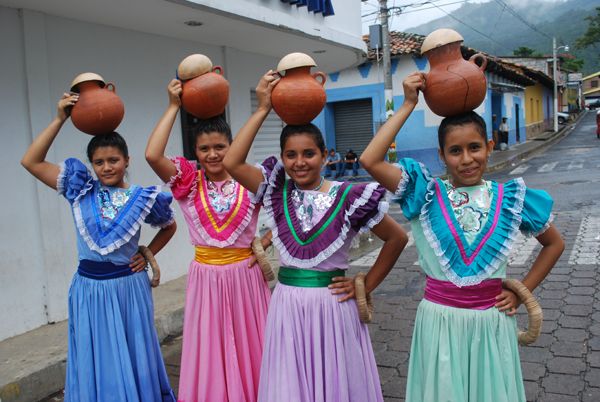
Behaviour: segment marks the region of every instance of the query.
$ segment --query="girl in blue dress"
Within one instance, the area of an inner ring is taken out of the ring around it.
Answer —
[[[521,178],[502,183],[482,179],[494,142],[487,140],[485,122],[474,112],[445,118],[438,129],[439,155],[447,167],[448,179],[433,178],[422,164],[407,158],[396,164],[387,163],[384,156],[418,101],[418,92],[426,85],[423,73],[413,73],[403,82],[405,99],[402,106],[380,129],[361,157],[361,165],[387,189],[394,192],[405,216],[410,222],[419,256],[420,265],[427,276],[424,298],[418,306],[412,342],[405,400],[413,402],[509,402],[526,401],[519,359],[515,313],[519,302],[514,292],[502,288],[502,280],[506,275],[507,259],[519,231],[536,237],[543,247],[522,282],[530,291],[534,290],[547,275],[563,251],[564,243],[556,228],[551,223],[552,200],[546,192],[527,188]]]
[[[65,391],[65,402],[176,402],[165,369],[155,328],[151,284],[145,269],[147,262],[138,251],[141,223],[148,223],[160,229],[148,247],[155,255],[170,240],[176,229],[170,195],[153,186],[145,188],[125,182],[124,178],[129,161],[127,146],[123,138],[115,132],[94,137],[87,146],[87,154],[97,178],[93,178],[91,173],[79,159],[69,158],[59,166],[45,160],[48,150],[69,115],[70,108],[77,102],[78,95],[64,94],[58,104],[57,116],[29,147],[21,162],[32,175],[64,196],[71,206],[76,228],[79,266],[73,278],[69,292],[69,323],[67,369]]]

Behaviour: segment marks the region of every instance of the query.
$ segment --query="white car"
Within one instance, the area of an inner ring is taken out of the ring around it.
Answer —
[[[564,124],[569,121],[570,116],[569,115],[568,113],[560,112],[557,113],[558,119],[558,123],[560,124]]]

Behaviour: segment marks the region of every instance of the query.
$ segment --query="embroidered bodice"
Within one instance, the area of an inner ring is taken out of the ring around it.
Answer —
[[[291,196],[293,203],[294,211],[298,218],[303,232],[311,230],[319,221],[325,213],[333,204],[336,198],[339,189],[342,184],[338,182],[334,182],[327,193],[316,191],[304,190],[296,189],[292,190]]]
[[[527,188],[522,179],[515,179],[506,183],[486,182],[481,185],[471,187],[455,188],[446,181],[432,177],[424,166],[409,158],[399,161],[398,166],[403,174],[396,193],[396,200],[400,205],[405,216],[410,220],[421,265],[425,272],[436,279],[448,280],[459,286],[473,285],[489,278],[504,277],[508,255],[519,230],[525,234],[537,236],[547,229],[551,220],[552,199],[546,192]]]
[[[181,157],[171,159],[176,164],[177,172],[168,182],[174,197],[180,205],[187,223],[191,241],[193,245],[214,247],[245,248],[249,247],[255,235],[259,209],[252,200],[248,191],[234,180],[219,182],[211,182],[202,171],[197,168],[196,163]]]
[[[278,248],[281,266],[321,270],[348,269],[348,253],[352,238],[359,232],[366,231],[380,222],[388,208],[385,189],[376,183],[353,184],[334,182],[328,193],[296,189],[293,182],[286,178],[284,167],[274,156],[267,159],[259,166],[263,171],[264,180],[254,197],[256,202],[262,201],[268,219],[267,223],[273,233],[273,245]]]
[[[146,222],[156,227],[166,227],[174,222],[174,213],[170,206],[172,199],[171,195],[160,191],[157,186],[145,187],[132,185],[127,189],[103,186],[99,181],[94,179],[85,165],[77,159],[69,158],[61,164],[56,189],[70,202],[76,227],[79,259],[86,259],[96,261],[108,261],[118,264],[128,264],[130,259],[137,251],[142,222]]]

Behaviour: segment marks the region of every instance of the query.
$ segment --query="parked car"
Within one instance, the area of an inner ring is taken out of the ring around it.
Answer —
[[[586,101],[586,105],[589,110],[593,110],[599,108],[600,108],[600,98],[596,99],[592,99],[588,101]]]
[[[564,124],[569,121],[569,114],[564,112],[557,112],[558,119],[558,123],[560,124]]]

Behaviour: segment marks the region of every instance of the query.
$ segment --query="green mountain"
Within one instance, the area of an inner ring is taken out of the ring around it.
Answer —
[[[552,2],[537,0],[494,0],[484,3],[466,3],[446,16],[409,29],[407,31],[425,35],[438,28],[451,28],[461,33],[465,40],[465,45],[498,56],[512,55],[514,50],[521,46],[531,48],[542,54],[552,56],[552,36],[556,37],[558,45],[570,45],[570,54],[584,60],[583,74],[589,74],[600,70],[600,45],[596,48],[592,47],[582,50],[575,50],[572,45],[587,29],[588,23],[585,19],[586,16],[595,15],[595,7],[600,6],[600,0],[559,0]]]

